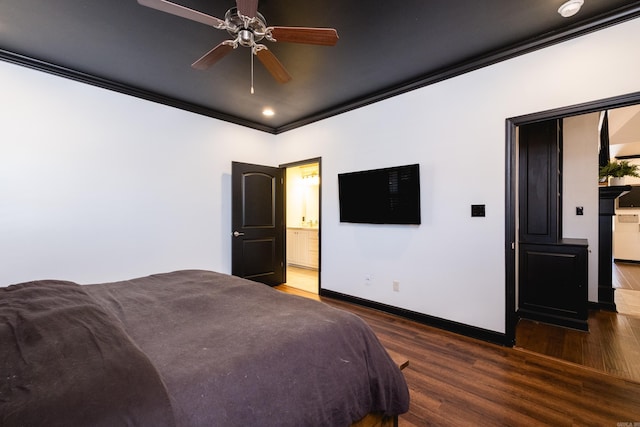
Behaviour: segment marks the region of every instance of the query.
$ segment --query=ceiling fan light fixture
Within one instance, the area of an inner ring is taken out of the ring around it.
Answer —
[[[246,47],[252,47],[254,44],[254,35],[251,31],[247,30],[242,30],[238,32],[238,37],[237,39],[240,45]]]
[[[584,3],[584,0],[570,0],[559,6],[558,13],[562,16],[566,18],[573,16],[579,12]]]

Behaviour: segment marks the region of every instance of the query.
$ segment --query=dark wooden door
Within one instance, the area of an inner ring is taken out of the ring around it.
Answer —
[[[266,166],[232,162],[232,274],[238,276],[273,286],[283,283],[285,279],[284,190],[283,169]]]

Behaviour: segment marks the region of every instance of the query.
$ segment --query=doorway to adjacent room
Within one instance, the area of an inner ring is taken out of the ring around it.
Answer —
[[[608,374],[622,377],[635,381],[640,381],[640,371],[636,362],[640,344],[640,317],[635,309],[639,306],[634,298],[624,300],[626,295],[633,297],[640,291],[634,290],[636,283],[640,283],[637,274],[637,264],[625,262],[614,262],[614,258],[623,258],[619,261],[634,257],[622,256],[619,245],[614,245],[604,254],[613,265],[613,276],[610,285],[615,291],[615,302],[613,311],[599,298],[589,304],[589,332],[581,331],[525,319],[518,320],[516,313],[518,306],[518,290],[516,277],[519,271],[516,260],[518,256],[517,233],[517,202],[520,195],[516,195],[517,177],[516,159],[518,150],[517,131],[519,125],[550,119],[570,117],[602,111],[625,108],[640,103],[640,95],[636,94],[609,99],[539,114],[508,120],[507,208],[507,233],[508,239],[506,243],[507,267],[507,336],[512,337],[516,349],[536,353],[588,367]],[[614,220],[614,243],[623,241],[615,232],[618,221]],[[627,153],[618,152],[610,157],[618,157]],[[595,183],[597,171],[593,167],[593,179]],[[637,221],[633,231],[638,235]],[[593,246],[598,247],[598,239]],[[603,283],[598,281],[599,289]]]
[[[286,199],[286,285],[302,291],[318,294],[320,287],[319,275],[320,265],[320,164],[320,159],[311,159],[303,161],[285,165],[286,171],[285,195]]]

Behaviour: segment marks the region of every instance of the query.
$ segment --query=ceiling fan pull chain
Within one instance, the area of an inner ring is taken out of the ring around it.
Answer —
[[[252,47],[253,48],[249,49],[251,56],[251,88],[250,93],[253,94],[254,94],[254,60],[254,48]]]

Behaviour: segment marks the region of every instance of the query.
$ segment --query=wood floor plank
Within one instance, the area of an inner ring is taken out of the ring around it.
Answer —
[[[583,346],[583,357],[581,365],[595,369],[600,371],[605,372],[604,361],[602,355],[602,349],[599,343],[592,340],[587,340]]]
[[[566,330],[563,343],[562,354],[562,359],[578,364],[584,364],[584,348],[586,337],[589,334],[582,331],[572,330]]]
[[[637,317],[631,317],[630,319],[630,323],[632,327],[635,342],[640,346],[640,317],[636,318]]]

